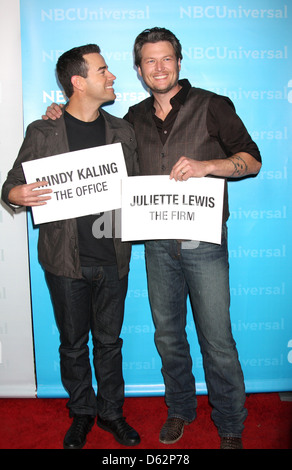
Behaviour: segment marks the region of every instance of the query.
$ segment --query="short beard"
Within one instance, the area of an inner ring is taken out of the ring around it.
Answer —
[[[152,88],[151,91],[156,93],[159,94],[166,94],[174,88],[177,84],[177,81],[174,85],[170,85],[170,86],[164,89],[160,89]]]

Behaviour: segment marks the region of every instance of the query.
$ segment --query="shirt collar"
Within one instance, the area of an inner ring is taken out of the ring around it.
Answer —
[[[177,102],[181,105],[184,105],[187,95],[191,87],[191,86],[190,82],[186,79],[183,79],[178,81],[179,85],[182,87],[180,91],[170,100],[171,103],[176,102]]]

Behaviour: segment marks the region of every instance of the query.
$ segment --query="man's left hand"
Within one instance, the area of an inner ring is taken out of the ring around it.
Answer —
[[[173,167],[170,174],[170,179],[173,179],[177,181],[185,181],[192,177],[206,177],[209,173],[209,161],[199,161],[195,160],[182,156],[178,161]]]

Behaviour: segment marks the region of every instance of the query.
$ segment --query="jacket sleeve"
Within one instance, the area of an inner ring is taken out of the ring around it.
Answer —
[[[8,199],[8,195],[11,189],[17,185],[21,185],[26,183],[25,178],[22,167],[22,162],[31,160],[35,158],[34,143],[34,137],[35,131],[32,125],[29,125],[27,129],[26,135],[19,152],[17,157],[11,169],[8,173],[7,178],[3,185],[2,190],[2,200],[13,210],[15,210],[15,206],[11,205]]]
[[[13,209],[16,208],[8,202],[8,195],[11,189],[17,185],[21,185],[26,183],[25,177],[23,172],[22,163],[28,161],[46,157],[69,151],[65,127],[63,118],[57,121],[43,121],[41,120],[35,121],[28,126],[25,137],[17,157],[12,168],[8,173],[7,178],[3,185],[2,192],[2,199],[7,205]]]

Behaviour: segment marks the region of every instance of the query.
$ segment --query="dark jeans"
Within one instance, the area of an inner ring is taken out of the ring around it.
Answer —
[[[212,416],[221,436],[234,436],[241,437],[243,426],[247,413],[244,407],[245,399],[245,390],[243,376],[234,340],[232,335],[229,311],[230,298],[229,289],[229,270],[227,246],[227,231],[224,225],[221,245],[200,242],[194,249],[182,249],[184,245],[174,240],[152,241],[146,242],[146,255],[149,295],[155,328],[155,342],[162,360],[162,369],[165,385],[165,394],[169,417],[178,417],[191,422],[196,416],[196,394],[195,381],[192,371],[192,361],[186,331],[187,296],[189,295],[203,359],[205,377],[210,401],[213,407]]]
[[[83,279],[75,279],[62,277],[46,272],[46,279],[50,290],[56,321],[60,334],[60,361],[62,382],[69,395],[69,401],[67,405],[70,411],[70,416],[77,414],[98,415],[104,419],[115,419],[121,417],[123,413],[122,409],[124,401],[124,382],[122,372],[122,340],[120,336],[124,314],[124,303],[127,291],[128,277],[119,280],[117,266],[101,266],[97,267],[82,267]],[[92,386],[92,372],[90,362],[88,342],[90,330],[92,335],[93,347],[93,363],[98,387],[97,398]]]

